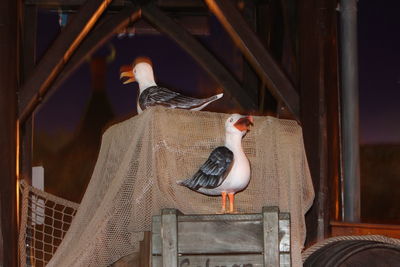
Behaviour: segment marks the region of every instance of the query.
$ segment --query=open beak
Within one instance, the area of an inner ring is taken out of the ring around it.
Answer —
[[[254,124],[254,118],[251,116],[245,116],[241,118],[233,125],[239,130],[242,131],[246,131],[250,130],[250,126],[253,126]]]
[[[123,84],[127,84],[130,83],[135,82],[135,78],[133,74],[133,70],[132,66],[126,65],[125,65],[120,68],[120,79],[123,80]]]

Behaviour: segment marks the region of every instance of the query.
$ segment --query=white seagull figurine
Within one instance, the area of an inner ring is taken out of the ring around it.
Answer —
[[[208,195],[222,195],[222,213],[226,213],[226,196],[228,196],[230,204],[229,209],[229,213],[234,213],[234,197],[235,193],[244,190],[247,186],[250,180],[250,164],[243,150],[241,142],[242,139],[249,129],[250,125],[254,123],[252,116],[244,116],[237,114],[232,114],[227,120],[225,124],[225,145],[215,148],[211,153],[209,157],[196,173],[191,178],[181,181],[177,184],[185,186],[195,191]]]
[[[133,66],[122,66],[120,77],[126,79],[122,84],[125,84],[137,81],[139,85],[139,91],[140,89],[137,105],[137,110],[139,114],[148,107],[157,105],[161,105],[170,108],[186,109],[198,111],[202,109],[212,102],[222,97],[223,93],[215,95],[209,98],[201,99],[186,96],[163,87],[158,86],[155,81],[151,61],[146,58],[141,58],[136,60]]]

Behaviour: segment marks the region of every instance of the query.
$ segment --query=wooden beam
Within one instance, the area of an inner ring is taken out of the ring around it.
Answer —
[[[20,113],[20,122],[23,122],[30,114],[54,80],[80,44],[94,26],[101,15],[105,10],[111,1],[112,0],[88,0],[80,9],[78,14],[75,15],[73,20],[68,24],[48,50],[36,67],[29,79],[24,84],[20,93],[19,109]]]
[[[69,76],[84,62],[86,58],[103,45],[111,38],[115,35],[116,31],[123,28],[136,21],[140,18],[141,12],[138,7],[130,6],[115,14],[107,16],[100,20],[98,25],[85,39],[65,66],[49,89],[47,91],[45,97],[43,97],[42,103],[45,103],[50,97]]]
[[[300,121],[300,112],[299,95],[289,80],[270,54],[264,47],[254,32],[250,28],[237,9],[232,3],[231,1],[217,0],[205,0],[210,10],[214,13],[238,46],[242,52],[264,82],[266,82],[271,92],[277,99],[279,101],[284,103],[293,115],[296,120]]]
[[[19,59],[19,26],[18,28],[20,14],[19,9],[19,1],[11,0],[0,1],[0,101],[0,185],[0,255],[0,266],[7,266],[12,267],[17,266],[17,201],[16,187],[17,183],[17,152],[17,102]]]
[[[25,5],[34,5],[38,6],[52,9],[75,8],[80,6],[84,4],[87,0],[25,0]],[[171,9],[182,8],[204,8],[205,6],[202,0],[156,0],[156,2],[159,7]],[[127,6],[132,6],[132,0],[113,0],[110,6],[113,8],[123,8]]]
[[[301,96],[301,116],[305,148],[315,191],[315,199],[314,204],[306,215],[307,239],[308,244],[323,240],[329,233],[329,224],[332,206],[330,202],[331,193],[335,191],[333,180],[339,171],[337,164],[340,158],[338,136],[338,98],[337,59],[338,52],[336,44],[337,37],[336,32],[336,0],[323,0],[319,1],[299,1],[299,61],[300,65],[299,80]]]
[[[22,80],[25,81],[32,73],[35,67],[36,61],[36,43],[37,21],[37,16],[38,6],[24,6],[22,37]],[[24,124],[20,125],[20,179],[25,179],[30,185],[32,178],[32,167],[33,133],[33,116],[30,116]]]
[[[224,89],[225,97],[231,97],[239,106],[248,111],[252,111],[257,109],[256,102],[248,96],[246,92],[235,79],[232,75],[208,50],[181,26],[175,22],[156,6],[151,4],[142,7],[143,17],[147,20],[162,32],[166,34],[178,44],[200,64]]]

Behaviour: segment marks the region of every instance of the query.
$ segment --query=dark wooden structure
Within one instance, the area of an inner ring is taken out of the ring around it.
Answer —
[[[174,209],[163,209],[161,216],[154,216],[152,224],[152,267],[160,266],[169,267],[188,265],[225,266],[291,266],[290,247],[290,215],[286,213],[280,213],[278,207],[264,207],[262,213],[258,214],[192,215],[183,215]]]
[[[82,61],[82,55],[89,54],[105,42],[117,31],[142,17],[173,39],[207,70],[221,85],[226,93],[236,100],[243,110],[258,110],[270,98],[265,88],[273,95],[278,107],[274,112],[278,116],[296,119],[303,127],[306,150],[316,193],[315,202],[307,216],[308,242],[320,240],[329,235],[329,220],[340,220],[340,174],[339,91],[337,75],[338,62],[337,57],[336,0],[297,1],[293,0],[258,1],[258,7],[253,2],[239,10],[235,5],[243,5],[246,1],[207,0],[178,0],[132,1],[141,5],[124,0],[60,0],[24,0],[22,6],[18,6],[19,1],[7,0],[1,2],[0,21],[1,58],[0,69],[0,165],[2,169],[0,177],[0,223],[1,227],[0,244],[0,265],[17,266],[17,203],[16,180],[30,177],[32,146],[32,113]],[[221,23],[240,49],[248,62],[245,84],[241,84],[205,49],[189,34],[169,17],[169,12],[175,12],[181,9],[213,13]],[[35,53],[35,39],[37,12],[38,7],[66,9],[76,11],[71,21],[59,35],[40,61],[36,62]],[[283,25],[284,35],[277,35],[279,42],[271,42],[271,36],[276,30],[274,26],[276,21]],[[294,31],[292,25],[299,25]],[[258,78],[260,85],[256,84]]]

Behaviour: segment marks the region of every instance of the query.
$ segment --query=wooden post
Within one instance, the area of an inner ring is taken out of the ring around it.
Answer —
[[[269,267],[274,267],[279,266],[279,251],[277,248],[279,247],[278,224],[279,216],[278,218],[279,211],[279,207],[263,207],[263,229],[264,235],[263,233],[264,239],[264,266]]]
[[[323,0],[319,1],[299,1],[299,58],[300,66],[299,78],[301,113],[301,119],[303,130],[305,147],[315,192],[315,202],[306,216],[307,234],[306,244],[322,240],[328,236],[331,212],[330,197],[334,190],[333,181],[338,174],[339,168],[337,164],[340,151],[338,128],[338,101],[336,23],[336,0]]]
[[[162,249],[163,267],[178,267],[178,239],[177,232],[178,234],[177,221],[177,209],[163,209],[161,217],[161,225],[162,245]]]
[[[18,74],[18,50],[19,43],[18,41],[19,1],[11,0],[0,1],[0,109],[0,212],[0,225],[1,229],[0,242],[0,266],[12,267],[17,266],[17,217],[16,194],[16,171],[17,141],[16,137],[17,133],[17,104]]]

